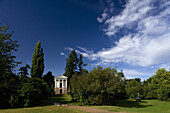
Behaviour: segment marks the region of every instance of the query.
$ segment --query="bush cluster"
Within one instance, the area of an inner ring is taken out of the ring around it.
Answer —
[[[40,103],[41,103],[43,99],[47,99],[50,94],[51,91],[49,87],[45,81],[41,79],[37,78],[20,78],[20,83],[18,84],[18,88],[16,89],[16,93],[15,93],[12,95],[11,96],[9,102],[12,108],[13,107],[26,107],[40,105]]]
[[[0,100],[1,108],[19,107],[26,107],[40,105],[43,99],[47,99],[47,98],[50,94],[52,91],[52,90],[49,86],[44,80],[37,78],[27,78],[19,77],[15,75],[12,76],[16,76],[15,77],[8,79],[10,80],[3,83],[5,84],[0,84],[0,90],[3,92],[0,94],[1,102]]]
[[[170,72],[165,70],[164,68],[160,68],[162,69],[158,69],[155,75],[151,77],[145,81],[141,82],[139,79],[127,80],[125,81],[127,81],[126,90],[126,94],[127,98],[131,98],[135,99],[137,98],[137,94],[140,93],[140,97],[144,99],[155,99],[164,100],[168,100],[169,97],[170,99]]]
[[[102,69],[104,68],[97,66],[99,67],[95,68],[87,74],[85,75],[75,75],[71,78],[70,82],[71,86],[71,94],[73,101],[76,101],[81,102],[85,104],[96,105],[110,105],[114,104],[115,100],[118,99],[125,98],[125,82],[124,77],[118,75],[116,69],[117,68],[108,68]]]

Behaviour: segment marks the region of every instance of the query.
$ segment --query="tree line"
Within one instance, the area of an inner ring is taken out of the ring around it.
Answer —
[[[13,70],[22,62],[19,62],[15,61],[16,56],[14,54],[18,49],[19,45],[17,41],[13,41],[11,37],[14,32],[7,32],[9,31],[9,27],[4,25],[2,27],[0,24],[0,108],[22,107],[35,106],[41,104],[41,103],[43,99],[47,99],[49,95],[51,95],[53,91],[52,85],[54,81],[54,77],[53,77],[51,72],[49,72],[44,76],[42,77],[44,70],[44,57],[43,48],[41,48],[41,42],[39,41],[35,46],[34,54],[33,54],[31,67],[27,64],[26,65],[26,66],[20,68],[18,74],[13,73]],[[28,69],[29,69],[31,68],[31,77],[28,77]]]
[[[117,72],[117,67],[113,68],[109,67],[104,69],[104,68],[99,66],[93,69],[92,71],[88,72],[87,70],[83,69],[83,65],[82,56],[80,53],[80,57],[78,60],[75,50],[72,50],[67,61],[65,70],[65,74],[69,79],[70,88],[71,88],[70,92],[72,99],[72,101],[75,101],[80,102],[84,104],[97,105],[110,105],[114,104],[115,100],[118,99],[125,99],[129,98],[134,99],[153,99],[168,100],[169,97],[170,99],[170,71],[167,71],[163,68],[157,70],[156,74],[148,79],[143,81],[139,78],[132,79],[128,79],[124,76],[123,71]]]
[[[70,94],[72,98],[72,101],[80,102],[84,104],[97,105],[113,105],[117,99],[125,99],[129,98],[136,99],[139,97],[143,99],[153,99],[168,100],[170,97],[170,71],[167,71],[163,68],[157,70],[156,74],[145,81],[143,81],[139,78],[132,79],[128,79],[124,76],[123,71],[117,72],[117,67],[113,68],[110,67],[106,68],[99,66],[88,72],[89,71],[83,68],[88,64],[83,62],[83,57],[80,53],[79,57],[74,49],[73,49],[66,60],[66,64],[65,71],[64,75],[68,77],[68,84],[70,88]],[[43,49],[40,41],[36,44],[32,58],[32,63],[31,68],[27,63],[24,67],[20,67],[18,75],[12,72],[21,62],[14,61],[16,57],[14,54],[18,49],[19,45],[18,42],[11,39],[13,32],[8,32],[9,27],[4,25],[0,27],[0,101],[0,108],[22,107],[35,106],[41,104],[42,100],[47,99],[50,95],[54,94],[53,86],[54,82],[54,77],[51,72],[49,72],[43,76],[44,68],[44,54]],[[28,77],[28,70],[31,69],[30,77]]]

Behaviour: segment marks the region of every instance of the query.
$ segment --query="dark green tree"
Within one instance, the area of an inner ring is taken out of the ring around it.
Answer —
[[[4,25],[2,27],[0,24],[0,108],[5,108],[10,107],[9,102],[10,97],[15,91],[17,85],[18,79],[16,75],[12,73],[13,69],[21,62],[16,62],[15,60],[16,56],[13,54],[18,50],[18,46],[17,41],[13,41],[11,38],[13,33],[13,30],[12,32],[8,32],[9,27]]]
[[[127,83],[126,89],[126,93],[128,98],[136,99],[138,94],[138,93],[142,94],[142,87],[141,83],[136,80],[131,80],[131,81]]]
[[[48,83],[47,84],[51,87],[53,87],[54,83],[54,76],[53,76],[51,71],[50,71],[45,75],[43,77],[44,81]]]
[[[12,73],[13,69],[20,63],[15,61],[16,56],[15,56],[12,54],[18,50],[18,46],[19,46],[17,43],[17,41],[13,41],[11,38],[11,37],[14,32],[13,30],[11,33],[9,33],[7,32],[9,28],[8,26],[2,25],[4,26],[0,26],[0,76],[1,74],[0,78],[0,80],[2,76],[7,73]]]
[[[11,107],[26,107],[39,105],[43,102],[41,101],[47,99],[51,92],[50,88],[49,87],[45,81],[41,79],[37,78],[20,78],[18,88],[16,89],[17,91],[17,93],[13,93],[13,94],[10,98],[9,104],[10,102]]]
[[[35,48],[34,53],[32,58],[31,73],[31,77],[36,78],[41,78],[44,71],[44,57],[43,48],[41,48],[41,43],[39,40],[38,42],[35,46]]]
[[[71,76],[75,74],[76,74],[77,67],[78,61],[77,55],[75,51],[76,50],[73,50],[70,54],[68,59],[67,57],[66,64],[65,71],[64,75],[68,77],[69,78],[73,77]]]
[[[82,55],[81,53],[80,56],[78,65],[79,69],[79,73],[82,74],[83,70],[82,65],[83,67]]]
[[[116,75],[117,73],[117,72],[116,68],[110,68],[110,67],[103,69],[102,67],[98,66],[99,67],[95,68],[91,71],[85,76],[84,75],[74,76],[70,79],[71,87],[71,94],[73,101],[76,101],[81,102],[85,104],[89,104],[96,105],[94,104],[103,105],[110,105],[114,104],[115,100],[118,99],[122,99],[125,93],[124,86],[125,88],[125,83],[122,79],[122,78]]]
[[[83,60],[83,57],[81,53],[80,55],[78,64],[79,72],[78,72],[80,75],[88,73],[89,72],[85,69],[83,69],[83,66],[86,66],[88,64],[84,64],[82,58]]]
[[[28,69],[30,69],[30,67],[27,63],[26,66],[22,67],[20,67],[19,71],[21,72],[17,73],[22,77],[26,77],[28,74]]]

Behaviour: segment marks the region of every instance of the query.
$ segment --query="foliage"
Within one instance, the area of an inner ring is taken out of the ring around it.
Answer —
[[[131,80],[133,81],[128,82],[126,88],[126,93],[128,98],[136,99],[139,92],[140,95],[141,93],[142,95],[142,86],[140,82],[136,80]]]
[[[50,94],[51,92],[49,87],[46,82],[45,82],[42,80],[38,78],[20,78],[20,84],[19,82],[18,87],[16,93],[13,94],[10,98],[9,104],[10,103],[12,107],[22,107],[35,106],[40,104],[42,99],[47,99],[47,98]]]
[[[77,72],[81,75],[82,74],[88,73],[89,72],[85,69],[83,69],[83,66],[86,66],[88,64],[84,64],[82,58],[83,60],[83,57],[81,53],[80,55],[78,64],[79,72]]]
[[[13,31],[10,33],[7,32],[9,28],[8,26],[2,25],[4,26],[0,26],[0,79],[5,76],[6,72],[7,72],[11,73],[14,67],[15,67],[20,63],[15,61],[16,56],[15,56],[12,54],[18,50],[18,46],[19,46],[17,43],[17,41],[13,41],[11,38],[13,33],[15,32]]]
[[[54,76],[53,76],[51,71],[50,71],[45,75],[44,75],[42,79],[48,84],[50,89],[51,89],[51,95],[54,95],[55,94],[54,89]]]
[[[67,63],[66,61],[66,66],[64,75],[68,77],[69,78],[71,78],[73,74],[75,74],[77,68],[78,60],[77,55],[75,51],[74,49],[70,54],[68,59],[67,57],[67,61],[66,59]]]
[[[163,100],[167,100],[170,96],[170,72],[165,70],[164,68],[160,68],[162,69],[158,69],[155,75],[151,77],[145,82],[144,83],[144,91],[145,93],[144,98],[149,99],[157,98],[158,99]]]
[[[27,63],[26,66],[22,67],[20,67],[19,71],[21,72],[17,73],[22,77],[26,77],[28,74],[28,69],[30,69],[30,67]]]
[[[35,48],[34,53],[32,58],[31,73],[31,77],[36,78],[41,78],[44,71],[44,57],[43,48],[41,48],[41,43],[39,40],[38,42],[35,46]]]
[[[89,72],[85,69],[83,69],[83,66],[85,66],[88,64],[84,64],[82,58],[83,60],[83,57],[81,53],[79,58],[78,58],[76,53],[75,50],[72,50],[72,51],[69,56],[69,58],[67,58],[66,66],[64,75],[68,77],[69,80],[68,81],[69,83],[70,77],[71,79],[73,75],[79,75],[86,74]]]
[[[12,94],[16,93],[17,85],[18,87],[18,82],[19,80],[17,76],[12,73],[7,73],[6,72],[5,77],[1,78],[0,81],[0,108],[9,108],[10,106],[9,101]]]
[[[44,81],[48,83],[47,84],[51,87],[53,87],[54,83],[54,76],[53,76],[51,71],[50,71],[45,75],[43,77]]]
[[[18,77],[14,74],[12,73],[13,69],[21,62],[16,62],[15,60],[16,56],[12,55],[18,50],[18,46],[17,41],[13,41],[11,38],[13,33],[13,30],[10,34],[8,31],[9,27],[4,25],[2,26],[0,26],[0,108],[5,108],[9,107],[9,99],[11,95],[15,92],[16,85],[18,80]]]
[[[125,93],[125,83],[121,77],[117,76],[116,77],[117,70],[116,72],[116,68],[110,68],[102,69],[104,68],[97,66],[99,67],[95,68],[85,76],[84,75],[74,76],[71,79],[71,95],[73,100],[76,101],[81,102],[85,104],[89,104],[96,105],[94,104],[100,105],[105,104],[110,105],[108,104],[113,104],[115,100],[119,98],[123,98]]]

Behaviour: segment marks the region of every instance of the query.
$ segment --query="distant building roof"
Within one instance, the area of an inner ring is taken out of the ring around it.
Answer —
[[[63,75],[58,75],[60,76],[55,76],[56,79],[66,79],[69,78]]]

